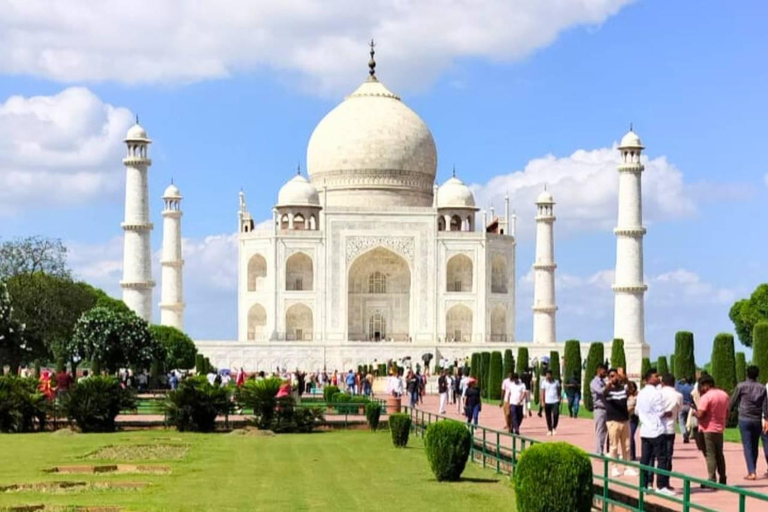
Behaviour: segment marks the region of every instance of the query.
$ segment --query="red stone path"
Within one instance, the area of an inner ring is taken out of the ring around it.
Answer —
[[[561,415],[556,437],[547,437],[546,419],[537,417],[536,413],[523,421],[521,435],[541,441],[565,441],[591,452],[595,450],[594,444],[593,421],[588,419],[572,419],[567,417],[567,409],[566,414]],[[768,495],[768,478],[760,475],[756,481],[747,481],[742,478],[747,474],[741,443],[725,443],[726,472],[730,484]],[[673,471],[700,478],[707,479],[706,465],[702,455],[696,448],[694,443],[683,444],[681,436],[677,436],[673,461]],[[733,494],[722,491],[702,490],[692,484],[692,502],[723,512],[738,512],[738,499]],[[503,431],[505,427],[503,415],[500,407],[484,404],[478,420],[481,426]],[[418,408],[434,413],[438,412],[438,396],[428,394]],[[753,499],[747,499],[747,512],[768,512],[768,502],[763,502]],[[456,410],[456,405],[448,405],[446,416],[466,421]],[[758,474],[763,475],[767,469],[761,446],[758,463]],[[678,490],[678,498],[682,493],[682,481],[673,479],[670,484]],[[675,508],[676,504],[663,500],[652,501],[664,503],[671,508]],[[638,485],[638,478],[622,477]],[[595,465],[595,471],[602,473],[602,467]],[[636,455],[640,455],[639,438]]]

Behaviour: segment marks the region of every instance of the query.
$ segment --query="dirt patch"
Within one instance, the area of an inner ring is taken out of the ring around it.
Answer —
[[[166,474],[171,472],[171,468],[166,465],[143,465],[121,464],[113,464],[111,465],[87,465],[57,466],[43,471],[50,473],[75,474],[128,474],[132,473],[147,474]]]
[[[228,433],[227,435],[232,436],[243,436],[266,437],[274,437],[275,433],[270,430],[260,430],[254,427],[247,427],[240,429],[236,429]]]
[[[0,507],[0,511],[5,512],[119,512],[123,509],[119,507],[103,506],[61,506],[40,504],[38,505],[21,505],[6,507]]]
[[[75,430],[71,428],[63,428],[55,431],[51,434],[52,436],[57,437],[69,437],[73,436],[78,435],[80,434]]]
[[[145,460],[180,460],[185,456],[188,450],[188,445],[154,444],[156,445],[109,445],[88,454],[83,458],[90,460],[111,460],[122,461]]]
[[[24,483],[0,486],[0,493],[32,492],[41,493],[53,493],[57,494],[64,493],[79,492],[93,490],[108,490],[115,489],[128,490],[141,489],[146,487],[150,484],[143,482],[96,482],[74,481],[56,481],[52,482]]]

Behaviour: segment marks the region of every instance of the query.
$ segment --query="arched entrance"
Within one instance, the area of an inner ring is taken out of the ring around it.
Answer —
[[[286,340],[291,341],[311,341],[313,338],[313,314],[311,309],[306,305],[299,303],[291,306],[286,312]]]
[[[357,341],[364,340],[376,341],[383,340],[408,341],[410,323],[410,291],[411,283],[410,270],[406,260],[390,250],[380,247],[371,250],[358,257],[348,269],[348,339]]]
[[[462,304],[458,304],[451,307],[446,313],[446,340],[457,342],[469,342],[472,340],[473,320],[473,314],[470,308]]]

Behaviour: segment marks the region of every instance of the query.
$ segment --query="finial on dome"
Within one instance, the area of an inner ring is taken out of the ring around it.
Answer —
[[[171,181],[171,185],[175,184],[174,183],[174,180],[172,176]]]
[[[456,168],[454,163],[452,173],[452,177],[455,178],[456,176]]]
[[[301,164],[302,163],[298,162],[297,169],[297,175],[301,175]]]
[[[369,80],[376,80],[375,71],[376,63],[374,58],[375,52],[374,48],[376,46],[373,38],[369,43],[370,49],[370,59],[368,64],[369,70]]]
[[[135,119],[135,124],[139,125],[139,118],[138,114],[136,114]]]
[[[632,132],[633,130],[633,124],[631,121],[630,124],[629,131]]]

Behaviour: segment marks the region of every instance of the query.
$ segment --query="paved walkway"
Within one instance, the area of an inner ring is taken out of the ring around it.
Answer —
[[[561,415],[556,437],[547,437],[546,419],[537,417],[536,413],[523,421],[521,435],[541,441],[566,441],[591,452],[595,452],[595,445],[592,419],[569,419],[565,407],[566,415]],[[726,470],[730,484],[768,495],[768,477],[761,476],[755,481],[747,481],[742,478],[747,474],[741,444],[735,443],[725,443]],[[696,448],[694,443],[683,444],[681,436],[677,436],[673,461],[673,471],[700,478],[707,479],[706,465],[702,455]],[[702,490],[697,487],[692,490],[692,502],[723,512],[738,512],[738,501],[735,495],[721,491]],[[484,404],[479,420],[480,425],[497,430],[505,430],[505,424],[501,407]],[[419,408],[434,413],[438,413],[438,396],[428,394]],[[746,511],[751,512],[768,512],[768,503],[748,498]],[[457,411],[456,405],[448,405],[446,416],[466,421]],[[758,464],[758,474],[763,475],[767,469],[761,446]],[[683,483],[679,480],[672,479],[671,485],[681,492]],[[633,477],[634,483],[639,484],[638,477]],[[640,448],[638,443],[638,458]]]

